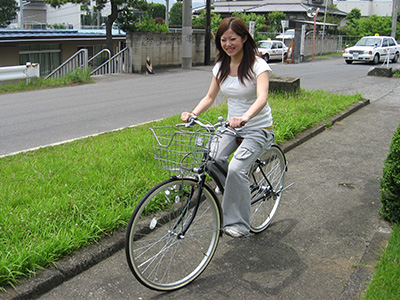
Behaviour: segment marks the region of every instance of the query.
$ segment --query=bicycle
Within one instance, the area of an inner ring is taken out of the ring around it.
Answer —
[[[197,117],[192,117],[186,124],[179,124],[175,127],[152,127],[154,139],[154,156],[158,167],[174,174],[148,191],[136,207],[128,224],[126,239],[126,255],[129,267],[140,283],[151,289],[161,291],[169,291],[181,288],[193,281],[202,273],[210,262],[217,248],[219,239],[222,235],[222,209],[215,190],[211,185],[210,176],[223,194],[223,186],[212,173],[208,173],[207,163],[212,162],[212,155],[216,148],[218,137],[226,130],[232,131],[222,117],[218,118],[218,124],[202,123]],[[277,145],[273,144],[270,149],[265,151],[250,169],[250,184],[252,203],[251,232],[258,233],[266,229],[271,222],[279,205],[283,191],[290,186],[284,187],[284,177],[287,167],[285,155]],[[178,128],[185,125],[185,129]]]

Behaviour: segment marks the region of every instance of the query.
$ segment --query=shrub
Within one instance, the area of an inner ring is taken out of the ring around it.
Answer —
[[[393,136],[389,152],[384,164],[383,171],[383,176],[380,182],[381,187],[380,191],[381,197],[381,201],[383,206],[380,212],[381,216],[386,219],[392,223],[400,223],[400,123]]]

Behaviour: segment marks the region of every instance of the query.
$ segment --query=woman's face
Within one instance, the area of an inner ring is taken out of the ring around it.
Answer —
[[[233,57],[239,57],[243,55],[243,46],[246,40],[247,40],[247,36],[243,39],[230,28],[224,32],[221,37],[221,46],[224,51],[232,58]]]

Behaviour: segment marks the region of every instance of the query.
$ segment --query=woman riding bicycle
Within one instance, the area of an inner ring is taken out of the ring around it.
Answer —
[[[229,124],[232,128],[237,129],[237,135],[225,131],[220,139],[217,153],[213,157],[218,164],[224,167],[227,172],[226,180],[221,174],[221,182],[225,182],[225,190],[222,203],[224,226],[224,232],[230,236],[235,238],[247,235],[250,230],[250,212],[251,208],[250,199],[249,178],[248,173],[251,166],[260,154],[271,146],[274,139],[271,109],[268,102],[269,75],[271,68],[258,54],[258,49],[245,24],[241,18],[232,18],[223,19],[218,29],[215,39],[216,46],[218,51],[215,65],[213,69],[213,78],[207,94],[198,104],[192,112],[182,112],[181,119],[186,123],[191,116],[197,116],[205,112],[214,102],[220,90],[228,100],[228,116]],[[228,164],[228,157],[235,152],[232,160]],[[243,140],[239,146],[237,142],[239,136]],[[215,174],[220,174],[219,170],[214,170]]]

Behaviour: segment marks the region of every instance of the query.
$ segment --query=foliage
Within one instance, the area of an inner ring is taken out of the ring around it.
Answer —
[[[137,31],[140,32],[159,32],[157,33],[166,32],[170,32],[163,19],[161,23],[157,23],[154,19],[147,15],[143,16],[145,17],[142,17],[141,21],[137,26]]]
[[[84,70],[78,69],[60,78],[51,79],[53,78],[45,79],[39,78],[27,84],[26,80],[22,80],[17,83],[0,85],[0,94],[4,94],[25,91],[35,90],[49,88],[77,85],[81,84],[92,83],[93,81],[90,77],[90,69]],[[1,179],[0,184],[1,186]]]
[[[60,24],[54,23],[56,24],[46,24],[46,27],[52,29],[66,29],[67,27],[68,26],[64,24],[66,23]]]
[[[1,0],[0,3],[0,27],[7,27],[11,22],[17,15],[17,11],[18,9],[17,4],[15,0]]]
[[[200,10],[199,15],[193,19],[192,23],[194,27],[205,28],[206,22],[206,10],[202,9],[204,10]],[[211,19],[211,31],[215,34],[222,20],[222,18],[220,14],[217,14],[211,11],[211,15],[210,13]]]
[[[392,229],[392,233],[388,245],[383,251],[380,261],[376,267],[376,271],[372,278],[371,282],[368,283],[368,287],[364,296],[362,299],[366,300],[399,299],[400,291],[400,224],[395,224]]]
[[[390,36],[392,28],[392,17],[383,17],[374,15],[368,18],[357,18],[357,12],[353,12],[350,16],[350,20],[346,23],[348,24],[342,28],[342,32],[348,34],[348,35],[359,36],[360,38],[364,36],[372,36],[378,34],[384,36]]]
[[[391,141],[390,149],[383,168],[383,176],[380,183],[381,189],[381,201],[383,206],[380,212],[381,216],[386,219],[392,223],[400,223],[400,123],[393,136],[392,143]]]
[[[346,18],[348,21],[347,20],[347,25],[351,26],[351,25],[355,26],[355,21],[361,19],[361,11],[359,9],[355,8],[348,13],[348,14]]]
[[[286,19],[286,14],[280,11],[274,11],[268,14],[268,20],[270,27],[271,31],[278,32],[282,32],[282,28],[281,21]]]
[[[153,19],[160,18],[165,18],[166,7],[164,4],[156,3],[148,3],[148,7],[147,12]]]
[[[103,22],[104,17],[101,17],[101,12],[98,10],[94,8],[91,10],[87,4],[82,4],[81,7],[81,11],[85,11],[87,13],[83,15],[81,15],[82,25],[97,25],[98,21],[98,16],[100,13],[100,22],[103,23],[104,21]]]
[[[253,13],[247,14],[249,13],[238,12],[234,12],[233,15],[234,17],[238,17],[243,19],[247,26],[249,26],[250,21],[254,21],[255,23],[254,34],[254,38],[256,41],[266,38],[259,33],[264,27],[266,23],[266,19],[264,15],[260,15]]]
[[[170,10],[170,17],[169,22],[172,27],[172,25],[176,25],[178,26],[182,25],[182,19],[183,11],[182,13],[183,6],[182,2],[181,2],[177,1],[179,2],[174,3]]]
[[[331,4],[327,6],[326,22],[329,23],[336,24],[340,24],[340,19],[334,12],[338,11],[337,5],[335,4]]]

